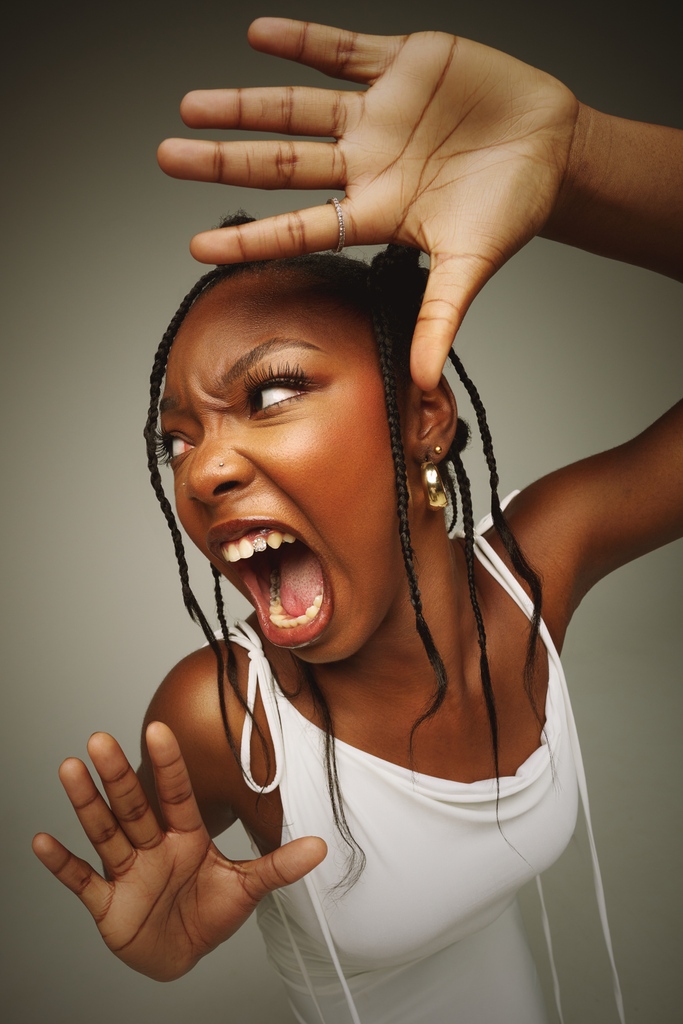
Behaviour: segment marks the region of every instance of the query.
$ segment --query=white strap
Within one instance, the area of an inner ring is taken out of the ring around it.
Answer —
[[[249,788],[260,794],[270,793],[280,785],[284,762],[282,731],[273,689],[274,683],[271,668],[263,652],[258,635],[245,621],[234,624],[229,633],[229,639],[247,650],[249,657],[249,665],[247,687],[247,702],[248,712],[245,716],[241,739],[240,759],[242,773]],[[272,780],[267,786],[261,786],[254,780],[251,770],[251,742],[253,730],[253,716],[257,694],[260,691],[272,742],[275,761],[275,772]]]
[[[555,1000],[557,1010],[560,1024],[564,1024],[564,1020],[561,1005],[561,998],[559,980],[555,962],[549,920],[545,903],[541,879],[540,875],[536,875],[536,883],[540,901],[543,929],[546,941],[552,977]]]
[[[239,622],[234,625],[229,634],[230,639],[249,652],[249,668],[247,688],[247,705],[250,712],[245,718],[241,742],[241,765],[245,780],[252,790],[259,793],[268,793],[280,785],[284,764],[284,743],[272,669],[262,649],[259,637],[247,623]],[[273,745],[275,760],[275,774],[273,780],[266,787],[258,786],[251,773],[250,750],[253,724],[252,716],[258,691],[260,692]],[[303,879],[346,999],[353,1024],[362,1024],[341,966],[321,901],[310,874]],[[309,975],[287,920],[280,898],[274,893],[279,911],[282,917],[298,964],[310,996],[321,1020],[324,1024],[324,1018]],[[283,791],[282,796],[284,821],[291,822],[291,817],[286,809]],[[292,833],[291,824],[287,824],[291,839],[299,838]]]
[[[286,914],[284,910],[279,892],[273,891],[272,895],[274,898],[284,925],[286,930],[300,970],[313,1003],[317,1011],[321,1024],[325,1024],[325,1019],[319,1004],[309,975],[303,959],[295,940]]]
[[[585,772],[578,735],[565,677],[557,651],[545,624],[541,620],[540,635],[557,670],[564,704],[569,737],[584,814],[591,853],[595,891],[604,939],[610,962],[615,1000],[621,1024],[625,1024],[623,1000],[613,949],[602,880],[593,832]],[[530,619],[533,613],[533,604],[519,583],[498,555],[484,538],[478,535],[474,537],[476,555]],[[549,952],[553,973],[555,969],[552,959],[552,948],[549,944]]]
[[[310,874],[303,879],[307,889],[325,940],[345,997],[353,1024],[362,1024],[346,979],[343,972],[319,895]]]

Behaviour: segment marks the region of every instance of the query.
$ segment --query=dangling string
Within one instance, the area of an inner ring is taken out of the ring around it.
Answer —
[[[561,1005],[561,997],[559,981],[555,962],[549,920],[546,908],[542,884],[540,875],[536,875],[536,883],[540,901],[543,929],[545,936],[551,971],[555,1000],[560,1024],[564,1024],[564,1020]]]
[[[325,1019],[319,1004],[306,966],[290,927],[289,921],[283,907],[281,897],[279,891],[273,891],[272,895],[274,898],[282,921],[286,930],[300,970],[310,996],[318,1014],[321,1024],[325,1024]]]

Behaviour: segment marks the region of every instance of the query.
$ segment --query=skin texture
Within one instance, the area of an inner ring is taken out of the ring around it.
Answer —
[[[422,773],[465,781],[491,777],[490,732],[482,700],[475,626],[467,595],[463,550],[425,503],[419,468],[427,453],[448,449],[458,418],[452,394],[439,375],[446,350],[471,300],[495,270],[536,232],[678,277],[683,276],[682,133],[612,119],[580,106],[564,86],[504,54],[438,33],[385,39],[263,18],[250,29],[251,45],[369,87],[362,94],[324,90],[234,90],[189,95],[182,112],[190,127],[256,128],[336,138],[336,144],[167,141],[158,154],[163,169],[176,176],[268,187],[343,188],[348,243],[398,241],[420,247],[431,256],[430,283],[412,348],[412,381],[400,398],[411,497],[410,522],[426,618],[448,671],[449,689],[441,709],[416,733],[413,766]],[[340,739],[400,765],[409,765],[409,731],[432,694],[433,676],[415,630],[396,533],[394,482],[376,353],[367,322],[296,280],[267,274],[222,284],[199,301],[182,326],[169,360],[163,428],[175,438],[174,474],[179,517],[192,540],[231,581],[244,588],[213,543],[225,523],[276,523],[314,550],[325,577],[325,602],[319,623],[297,656],[313,664]],[[176,977],[236,930],[264,893],[304,875],[325,855],[322,842],[311,837],[280,848],[281,812],[277,792],[258,800],[246,786],[222,732],[212,652],[204,649],[186,658],[162,682],[147,716],[139,783],[114,739],[98,733],[88,747],[110,804],[100,798],[82,762],[70,758],[61,769],[62,782],[104,866],[107,879],[44,833],[33,841],[37,856],[88,906],[109,946],[130,965],[156,978]],[[581,597],[606,573],[683,533],[683,407],[680,403],[637,439],[545,477],[517,496],[508,517],[522,548],[543,579],[544,617],[558,648]],[[500,726],[500,772],[511,775],[539,743],[540,723],[522,689],[527,621],[487,574],[476,571]],[[202,260],[238,261],[329,248],[338,230],[332,207],[321,207],[195,238],[192,251]],[[241,373],[225,376],[243,358],[268,342],[267,362],[298,363],[313,384],[303,392],[254,400]],[[230,864],[209,840],[240,816],[265,855],[246,865]],[[295,692],[298,681],[291,653],[266,626],[265,651],[286,690]],[[537,659],[535,702],[541,708],[548,676],[544,658]],[[245,717],[233,695],[228,694],[228,718],[237,737]],[[302,714],[317,719],[305,688],[293,699]],[[255,746],[256,780],[268,782],[267,762]],[[239,678],[245,684],[245,656],[238,650]]]

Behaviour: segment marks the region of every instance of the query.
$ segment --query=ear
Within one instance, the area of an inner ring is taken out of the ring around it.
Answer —
[[[457,406],[451,388],[443,374],[436,388],[428,391],[421,391],[411,379],[407,389],[404,423],[404,445],[407,458],[417,464],[421,464],[427,459],[433,458],[436,446],[440,446],[443,453],[448,452],[454,437],[458,420]]]

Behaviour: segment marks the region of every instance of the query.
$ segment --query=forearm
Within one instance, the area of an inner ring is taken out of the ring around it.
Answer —
[[[542,233],[546,237],[605,256],[647,268],[683,281],[683,131],[609,116],[581,105],[577,121],[565,179],[554,209]]]

